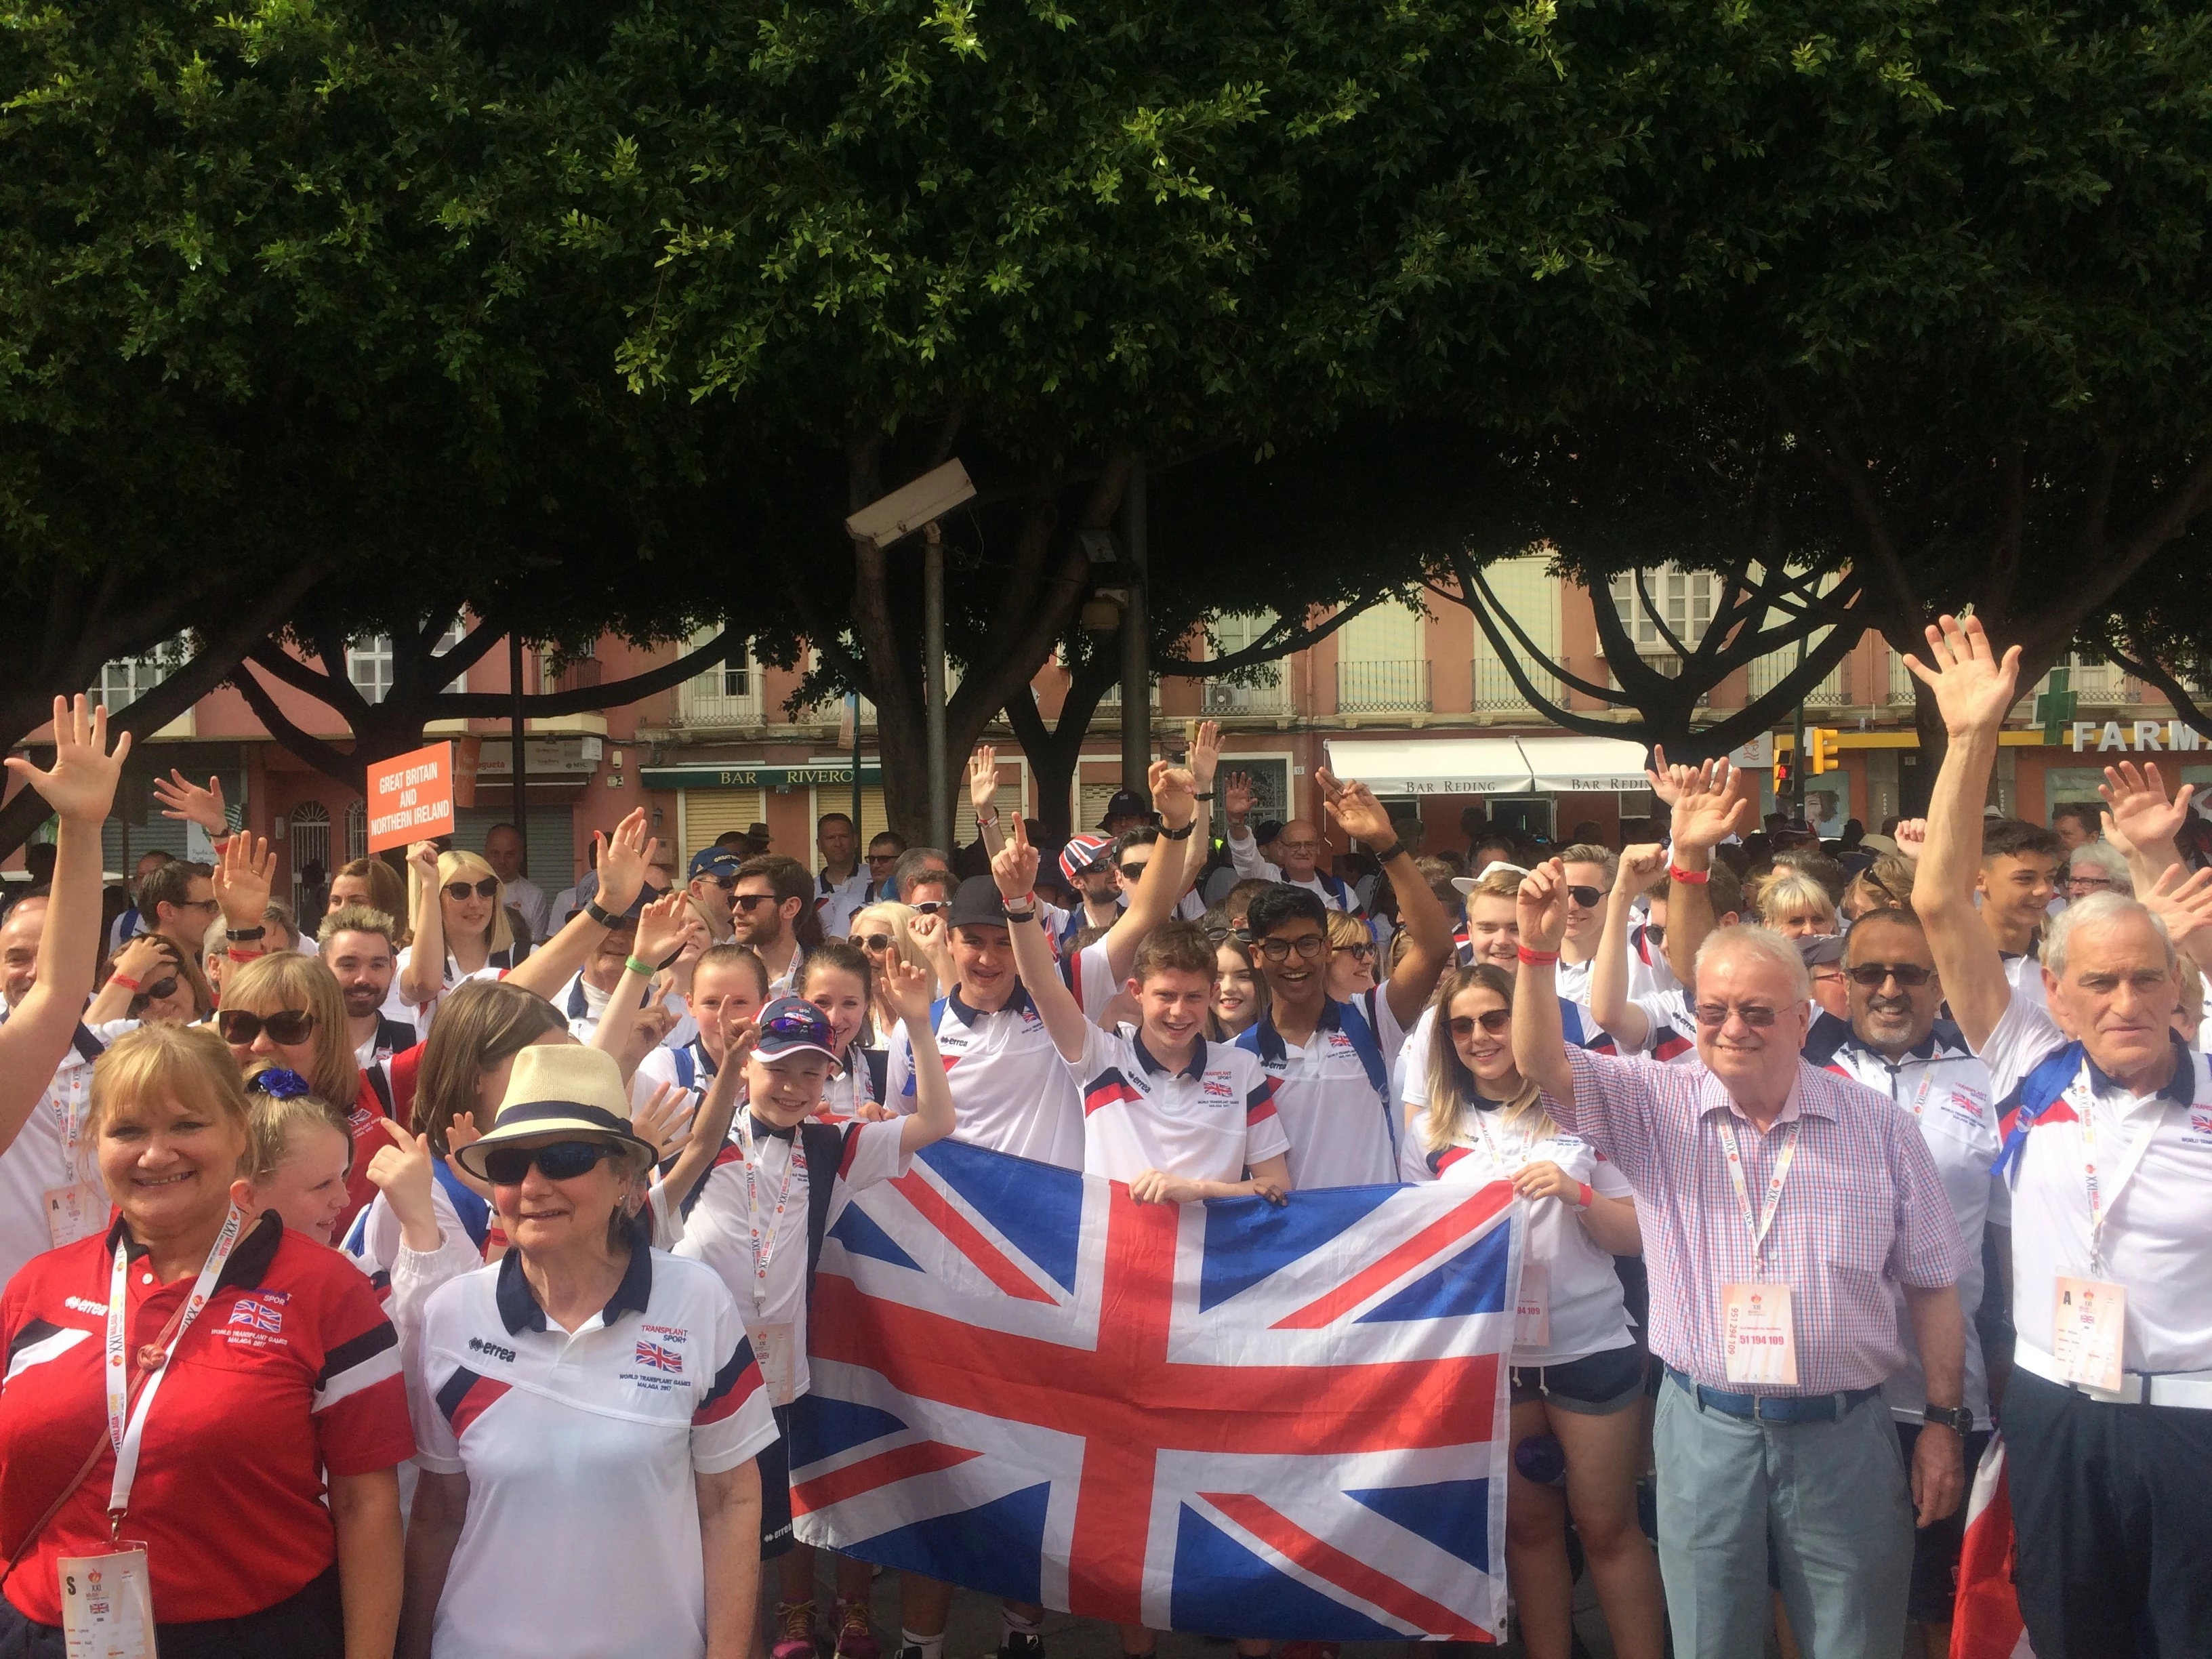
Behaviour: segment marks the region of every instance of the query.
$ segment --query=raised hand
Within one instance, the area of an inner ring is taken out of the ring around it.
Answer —
[[[368,1179],[383,1193],[400,1223],[409,1247],[424,1253],[426,1246],[413,1241],[423,1238],[434,1241],[440,1237],[433,1196],[434,1174],[432,1151],[427,1137],[416,1137],[398,1122],[387,1118],[379,1121],[393,1144],[376,1150],[367,1170]],[[426,1248],[435,1249],[434,1241]]]
[[[268,907],[276,860],[264,838],[254,838],[241,833],[231,837],[218,852],[212,878],[212,891],[220,904],[228,929],[241,932],[261,927]]]
[[[1168,828],[1180,829],[1195,817],[1197,785],[1193,772],[1163,760],[1152,762],[1148,769],[1147,787],[1155,808]]]
[[[638,960],[657,966],[683,948],[688,930],[690,899],[688,893],[678,890],[644,907],[640,917],[633,953]]]
[[[1680,798],[1683,773],[1692,769],[1680,766],[1670,767],[1665,757],[1662,744],[1655,744],[1653,747],[1653,763],[1644,769],[1648,782],[1656,797],[1663,804],[1671,808]]]
[[[1566,926],[1567,902],[1563,862],[1555,858],[1540,864],[1522,878],[1516,898],[1517,933],[1522,946],[1531,951],[1557,951]]]
[[[1978,617],[1959,618],[1947,614],[1925,629],[1933,669],[1910,653],[1902,659],[1911,672],[1932,690],[1950,734],[1954,737],[1978,732],[1996,732],[2017,698],[2016,684],[2021,652],[2017,644],[1998,657]]]
[[[757,1021],[727,1009],[726,1006],[721,1018],[721,1031],[724,1045],[724,1056],[720,1070],[741,1066],[757,1044],[760,1030]]]
[[[972,752],[968,769],[968,783],[971,803],[979,818],[988,817],[994,810],[995,797],[999,785],[995,750],[992,744],[981,744]]]
[[[1218,725],[1213,720],[1203,720],[1200,725],[1191,744],[1187,761],[1197,793],[1202,794],[1213,790],[1220,756]]]
[[[1667,875],[1669,861],[1668,849],[1656,843],[1628,846],[1621,853],[1614,890],[1635,896],[1649,890]]]
[[[2160,918],[2173,945],[2178,949],[2212,921],[2212,868],[2190,873],[2182,864],[2169,864],[2149,890],[2140,895],[2141,902]],[[2183,972],[2192,970],[2189,964],[2184,964]]]
[[[204,789],[185,778],[179,769],[173,768],[168,780],[155,776],[150,785],[165,817],[201,824],[215,840],[230,834],[220,778],[211,775]]]
[[[447,1129],[447,1155],[446,1160],[449,1171],[467,1188],[489,1202],[492,1196],[492,1188],[489,1182],[474,1175],[460,1164],[457,1155],[462,1149],[481,1139],[483,1133],[476,1126],[473,1112],[457,1112],[450,1118]]]
[[[1037,850],[1029,842],[1024,823],[1018,818],[1012,821],[1009,837],[992,861],[992,873],[1004,900],[1015,902],[1025,898],[1034,890],[1039,863]]]
[[[2179,785],[2171,799],[2166,796],[2161,775],[2155,762],[2146,763],[2139,769],[2132,761],[2124,761],[2116,767],[2105,768],[2106,783],[2098,789],[2110,810],[2105,821],[2119,832],[2112,839],[2148,852],[2161,848],[2174,841],[2189,819],[2195,786]]]
[[[642,890],[659,842],[647,834],[647,813],[641,807],[624,817],[610,836],[602,832],[594,835],[599,845],[599,905],[617,916],[626,911]]]
[[[129,732],[118,733],[112,753],[108,747],[106,712],[104,706],[88,708],[88,701],[82,694],[73,700],[55,697],[52,715],[55,754],[52,768],[41,771],[23,757],[7,756],[4,766],[22,783],[34,789],[58,817],[68,823],[98,828],[109,814],[123,765],[132,746]]]
[[[405,861],[410,872],[420,878],[427,888],[434,890],[438,884],[440,853],[435,842],[428,841],[418,841],[409,845]]]
[[[1893,839],[1898,842],[1899,854],[1909,861],[1917,861],[1925,848],[1928,826],[1926,818],[1901,819],[1893,831]]]
[[[1256,793],[1252,787],[1247,774],[1240,771],[1230,775],[1224,786],[1221,797],[1224,813],[1231,820],[1240,823],[1248,817],[1256,803]]]
[[[656,1147],[658,1158],[665,1159],[689,1142],[697,1106],[691,1091],[674,1084],[659,1085],[644,1104],[632,1110],[632,1133]]]
[[[910,1027],[927,1024],[932,1003],[930,976],[918,966],[893,955],[881,976],[880,992],[886,1007]]]
[[[1705,763],[1686,779],[1673,811],[1673,836],[1675,846],[1709,848],[1725,841],[1731,835],[1741,835],[1754,822],[1756,809],[1754,800],[1733,795],[1737,775],[1725,759]]]
[[[1397,835],[1386,811],[1367,785],[1357,781],[1340,782],[1326,767],[1316,769],[1315,779],[1322,792],[1325,812],[1349,836],[1372,847],[1394,844]]]

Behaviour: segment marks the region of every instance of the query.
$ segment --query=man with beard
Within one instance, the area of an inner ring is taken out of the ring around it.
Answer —
[[[732,915],[735,942],[750,948],[769,969],[770,999],[791,990],[805,955],[823,937],[818,916],[814,908],[814,877],[798,860],[781,855],[763,854],[745,860],[736,870]]]
[[[355,1045],[356,1063],[365,1069],[419,1042],[416,1024],[386,1011],[397,971],[392,921],[386,915],[363,906],[348,905],[325,916],[318,933],[321,957],[338,981],[346,1011],[349,1039]]]

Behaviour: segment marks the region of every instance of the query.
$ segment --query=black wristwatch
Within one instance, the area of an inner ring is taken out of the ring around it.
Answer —
[[[1189,839],[1195,828],[1195,820],[1178,829],[1172,829],[1162,824],[1158,830],[1159,838],[1172,842],[1182,842]]]
[[[1973,1429],[1973,1415],[1971,1409],[1962,1405],[1948,1407],[1928,1404],[1923,1410],[1923,1419],[1926,1423],[1948,1427],[1963,1439]]]
[[[606,928],[612,929],[619,927],[622,918],[605,908],[593,898],[586,902],[585,911],[591,920]]]
[[[226,929],[227,940],[234,942],[248,942],[264,939],[266,935],[266,926],[257,926],[250,928],[241,929]]]

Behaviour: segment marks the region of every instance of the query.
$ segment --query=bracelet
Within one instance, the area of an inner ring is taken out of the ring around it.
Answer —
[[[1189,839],[1195,829],[1195,820],[1178,830],[1168,828],[1164,823],[1158,831],[1161,839],[1174,842],[1182,842]]]
[[[651,978],[658,971],[653,965],[642,961],[634,954],[626,957],[625,967],[627,970],[644,978]]]
[[[1577,1207],[1586,1211],[1590,1208],[1594,1200],[1594,1192],[1589,1182],[1579,1183]]]
[[[1518,961],[1523,964],[1543,965],[1555,964],[1559,959],[1559,953],[1556,951],[1534,951],[1524,945],[1517,945],[1516,950]]]
[[[979,827],[995,827],[1000,820],[1000,815],[994,806],[987,817],[979,812],[976,816],[976,822]]]
[[[1394,841],[1387,849],[1370,849],[1370,855],[1376,859],[1378,865],[1390,861],[1405,850],[1401,842]]]
[[[266,938],[266,926],[257,926],[247,929],[227,929],[226,937],[231,942],[250,941]]]
[[[1710,868],[1699,871],[1689,871],[1670,862],[1669,873],[1672,880],[1686,884],[1705,884],[1710,882]]]
[[[611,929],[617,927],[621,919],[603,907],[594,898],[586,901],[584,908],[585,913],[592,921],[603,927]]]
[[[1197,793],[1193,797],[1197,802],[1212,802],[1216,798],[1215,791],[1210,790]]]
[[[134,994],[141,990],[142,981],[117,973],[112,973],[107,983],[111,986],[120,986]]]
[[[1010,921],[1025,923],[1035,921],[1038,914],[1037,907],[1033,900],[1026,908],[1018,909],[1003,905],[1004,913]]]

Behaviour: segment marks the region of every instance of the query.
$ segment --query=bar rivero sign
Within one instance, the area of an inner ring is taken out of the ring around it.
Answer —
[[[643,787],[651,789],[786,789],[796,787],[851,787],[854,781],[851,762],[814,765],[785,765],[738,763],[722,766],[647,767],[640,773]],[[865,785],[880,785],[882,775],[879,762],[867,761],[861,767],[860,781]]]

